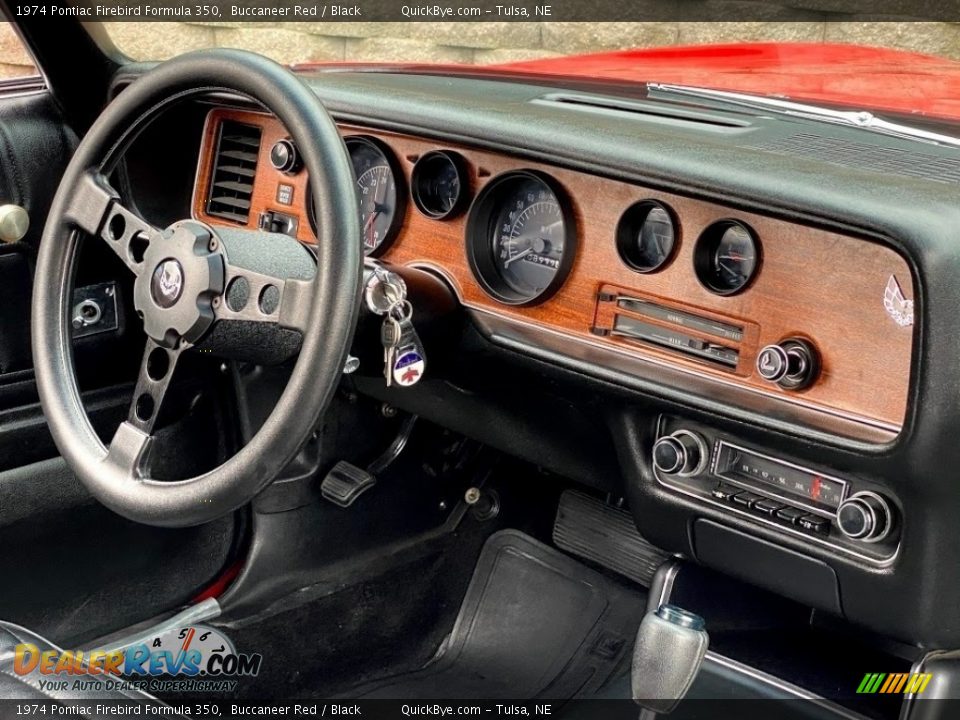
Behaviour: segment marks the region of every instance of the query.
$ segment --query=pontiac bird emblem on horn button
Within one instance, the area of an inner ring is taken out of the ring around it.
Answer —
[[[898,282],[894,275],[891,275],[884,291],[883,302],[885,310],[896,323],[902,327],[907,327],[912,325],[914,321],[914,301],[906,299]]]
[[[184,279],[182,267],[178,261],[171,258],[163,261],[156,268],[151,279],[151,293],[155,302],[162,308],[170,308],[178,301],[183,289]]]

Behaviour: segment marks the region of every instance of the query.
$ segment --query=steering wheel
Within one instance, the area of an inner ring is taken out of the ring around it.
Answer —
[[[54,439],[67,464],[95,497],[122,516],[150,525],[183,526],[202,524],[246,504],[280,473],[311,435],[331,399],[344,365],[359,313],[363,256],[350,161],[336,126],[314,93],[286,68],[253,53],[232,50],[209,50],[187,54],[158,65],[120,93],[91,127],[70,162],[52,204],[39,248],[32,302],[32,345],[39,396]],[[214,92],[248,97],[279,118],[300,150],[311,181],[318,232],[316,257],[294,239],[273,233],[216,229],[186,218],[164,229],[155,228],[123,203],[107,181],[128,146],[148,123],[175,103]],[[299,355],[285,389],[265,424],[237,454],[207,474],[167,483],[146,477],[156,418],[180,354],[216,336],[220,354],[262,341],[266,330],[298,335]],[[106,243],[134,275],[134,306],[143,320],[147,342],[129,414],[106,447],[99,439],[84,410],[73,364],[69,313],[76,257],[84,234]]]

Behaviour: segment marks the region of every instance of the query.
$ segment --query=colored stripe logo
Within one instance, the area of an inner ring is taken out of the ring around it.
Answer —
[[[931,673],[894,673],[890,674],[882,673],[866,673],[856,692],[860,694],[920,694],[925,690],[932,677]]]

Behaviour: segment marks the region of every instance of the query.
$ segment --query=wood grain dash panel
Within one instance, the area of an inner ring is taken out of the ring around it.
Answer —
[[[298,227],[297,238],[303,242],[315,242],[315,237],[308,221],[306,202],[308,179],[307,173],[302,171],[294,175],[287,175],[275,170],[270,163],[270,150],[277,141],[288,136],[282,125],[271,116],[249,111],[219,109],[209,113],[205,124],[193,201],[194,217],[210,224],[257,229],[260,214],[269,210],[281,212],[296,218]],[[224,119],[261,127],[262,135],[248,221],[244,225],[206,214],[206,207],[220,127]],[[279,202],[277,196],[280,184],[291,185],[293,189],[292,203],[288,206]]]
[[[683,196],[490,151],[343,124],[342,135],[362,134],[377,137],[394,152],[408,189],[414,160],[428,151],[441,149],[459,152],[467,162],[472,197],[498,174],[517,169],[537,170],[552,175],[569,199],[579,242],[578,253],[567,281],[553,297],[536,306],[506,307],[487,296],[471,274],[465,249],[466,215],[439,221],[425,217],[408,201],[400,233],[382,257],[389,262],[430,266],[448,278],[464,305],[563,333],[572,340],[612,346],[675,363],[703,376],[741,383],[745,389],[771,397],[771,413],[783,408],[777,399],[895,429],[902,425],[907,406],[914,328],[898,326],[884,310],[884,290],[892,274],[908,299],[916,296],[909,264],[891,248],[863,239]],[[662,300],[684,311],[743,324],[745,332],[735,373],[653,348],[625,346],[622,340],[598,338],[590,333],[597,311],[597,294],[604,285]],[[736,219],[752,227],[762,246],[762,263],[756,279],[742,294],[721,298],[700,285],[693,268],[693,252],[698,237],[710,224],[723,219]],[[670,207],[679,221],[678,247],[669,265],[654,274],[637,274],[619,258],[614,235],[621,214],[634,202],[654,199]],[[286,135],[276,119],[256,113],[219,109],[211,111],[205,128],[194,201],[195,217],[213,224],[224,224],[203,211],[218,122],[225,118],[261,125],[264,134],[249,226],[254,227],[260,211],[275,208],[276,183],[292,181],[270,168],[267,155],[272,142]],[[822,354],[823,370],[817,382],[804,391],[788,393],[762,380],[753,369],[757,353],[764,345],[795,336],[811,340]],[[296,196],[293,211],[300,220],[300,240],[314,243],[305,215],[306,176],[303,172],[293,178]]]

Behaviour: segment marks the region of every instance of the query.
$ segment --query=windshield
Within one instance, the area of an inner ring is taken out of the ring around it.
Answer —
[[[398,22],[357,22],[352,20],[315,22],[276,21],[276,15],[257,15],[257,20],[150,22],[127,19],[102,23],[117,49],[132,60],[162,60],[192,49],[219,47],[247,48],[289,65],[341,63],[397,63],[469,66],[520,72],[634,83],[654,82],[725,90],[868,109],[960,119],[960,25],[945,22],[597,22],[528,21],[537,6],[519,21],[463,22],[454,19],[418,23],[418,12],[439,7],[397,5],[391,6]],[[201,6],[215,8],[218,15],[242,12],[235,6]],[[248,5],[243,12],[268,12],[270,8]],[[364,13],[362,4],[347,9]]]

